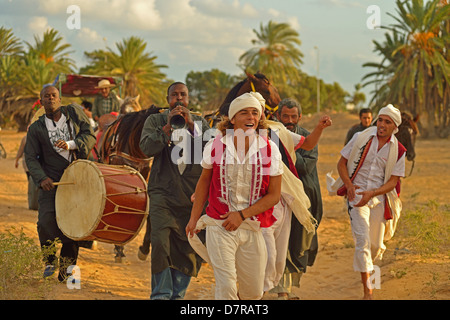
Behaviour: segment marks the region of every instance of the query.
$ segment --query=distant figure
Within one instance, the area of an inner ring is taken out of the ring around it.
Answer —
[[[360,110],[359,114],[360,120],[360,124],[356,125],[353,126],[348,132],[345,141],[345,145],[349,142],[355,133],[363,131],[368,128],[371,124],[373,119],[372,111],[368,108],[364,108]]]
[[[120,103],[118,99],[115,94],[110,91],[116,85],[113,85],[106,79],[99,81],[98,85],[95,89],[100,89],[100,95],[98,95],[94,101],[92,111],[92,117],[95,121],[99,121],[99,119],[102,115],[107,114],[113,112],[119,112],[120,107]]]
[[[92,103],[88,101],[84,100],[81,104],[82,107],[84,112],[88,118],[92,128],[93,128],[94,132],[96,131],[97,125],[92,116]]]
[[[15,160],[15,168],[18,168],[20,159],[22,159],[22,166],[27,176],[28,184],[28,208],[31,210],[38,210],[38,187],[34,182],[32,179],[25,161],[24,152],[26,141],[27,135],[26,135],[22,138],[21,143],[19,149],[17,152]]]

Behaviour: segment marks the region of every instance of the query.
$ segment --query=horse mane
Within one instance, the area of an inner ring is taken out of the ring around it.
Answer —
[[[234,86],[229,92],[227,95],[219,108],[219,113],[222,115],[228,115],[228,111],[230,103],[235,99],[238,93],[242,87],[248,79],[249,78],[245,78]]]
[[[248,77],[238,83],[231,89],[227,95],[219,108],[219,111],[220,115],[228,115],[229,106],[232,101],[236,98],[238,93],[241,89],[244,84],[249,81]],[[265,81],[268,84],[270,84],[269,79],[263,74],[258,71],[254,75],[257,79]]]

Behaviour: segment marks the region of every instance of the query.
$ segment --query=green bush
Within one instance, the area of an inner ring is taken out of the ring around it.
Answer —
[[[450,213],[448,205],[443,206],[435,201],[431,200],[427,204],[417,207],[413,210],[405,210],[400,219],[397,232],[397,239],[401,238],[400,242],[401,246],[415,251],[422,255],[429,255],[441,253],[448,254],[450,247],[449,238],[450,222]]]
[[[27,300],[30,299],[46,299],[50,282],[43,279],[43,272],[44,268],[43,257],[46,253],[41,250],[40,246],[36,244],[33,240],[26,236],[22,228],[20,231],[14,228],[4,233],[0,233],[0,299],[4,300],[15,299]],[[55,251],[55,247],[47,250]]]

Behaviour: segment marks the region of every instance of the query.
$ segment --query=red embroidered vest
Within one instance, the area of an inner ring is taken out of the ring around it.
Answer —
[[[227,175],[225,162],[226,158],[225,150],[227,146],[221,142],[222,135],[214,139],[212,146],[211,157],[213,166],[213,170],[209,193],[209,204],[206,210],[207,215],[215,219],[221,220],[220,216],[230,211],[229,206],[229,190],[227,184]],[[267,193],[270,179],[271,153],[271,148],[269,142],[264,138],[266,145],[257,151],[255,162],[252,166],[252,178],[249,205],[250,206]],[[273,207],[251,218],[258,221],[261,227],[270,227],[277,219],[272,215]]]

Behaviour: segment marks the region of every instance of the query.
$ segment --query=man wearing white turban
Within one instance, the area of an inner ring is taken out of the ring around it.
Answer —
[[[347,145],[341,150],[341,157],[338,163],[339,180],[334,181],[328,173],[327,178],[327,188],[331,194],[346,196],[348,201],[348,208],[355,245],[354,263],[353,264],[354,270],[360,272],[364,291],[364,299],[372,299],[373,292],[370,280],[370,274],[374,269],[373,263],[377,260],[381,260],[385,248],[384,241],[392,238],[401,210],[401,204],[397,188],[400,178],[404,176],[405,170],[405,147],[399,143],[394,134],[398,131],[398,127],[401,123],[401,112],[391,104],[379,110],[376,127],[371,127],[354,135]]]

